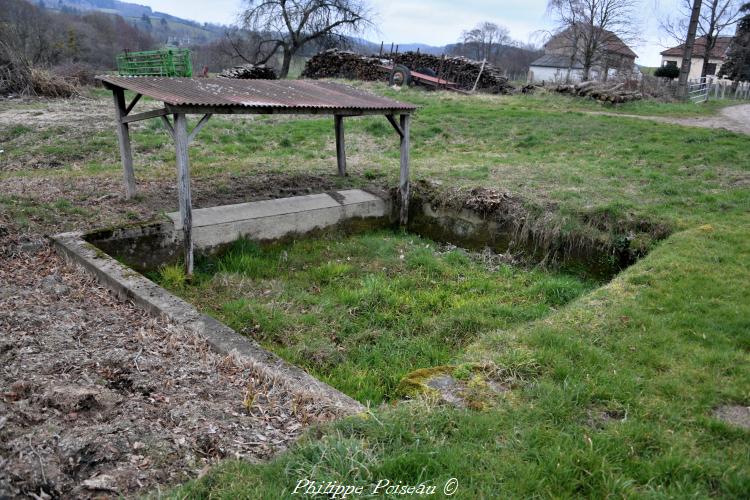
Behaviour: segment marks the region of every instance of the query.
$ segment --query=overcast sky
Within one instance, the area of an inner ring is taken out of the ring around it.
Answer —
[[[547,0],[369,0],[378,14],[377,23],[380,30],[365,37],[374,42],[412,43],[417,42],[433,45],[442,45],[456,42],[461,32],[481,21],[489,20],[508,27],[513,38],[520,41],[542,43],[541,32],[552,27],[551,20],[545,15]],[[128,0],[151,6],[155,10],[198,21],[228,24],[234,22],[242,0],[213,0],[209,2],[202,0]],[[642,0],[641,21],[643,42],[633,48],[639,57],[636,62],[641,65],[656,66],[660,64],[659,52],[665,49],[666,39],[660,40],[658,22],[659,14],[674,7],[680,0]]]

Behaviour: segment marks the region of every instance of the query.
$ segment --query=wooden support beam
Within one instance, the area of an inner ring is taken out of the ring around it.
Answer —
[[[391,124],[400,137],[403,138],[404,134],[404,133],[401,127],[393,115],[385,115],[390,124]]]
[[[346,156],[345,151],[344,128],[344,120],[342,115],[334,115],[336,146],[337,157],[338,173],[339,176],[346,176]]]
[[[189,145],[187,127],[187,117],[183,114],[176,114],[174,117],[174,130],[177,170],[177,176],[179,203],[179,210],[183,227],[185,270],[188,276],[192,276],[194,263],[193,258],[192,221],[191,191],[189,169],[189,158],[188,149]]]
[[[157,117],[164,116],[168,114],[167,109],[161,108],[131,115],[123,116],[120,120],[120,122],[125,124]]]
[[[409,173],[410,135],[409,137],[411,116],[403,113],[400,117],[400,127],[403,132],[400,143],[400,181],[399,186],[401,202],[400,213],[400,224],[405,227],[408,222],[408,214],[410,190]]]
[[[208,122],[212,115],[213,114],[205,114],[196,125],[190,133],[188,139],[189,143],[193,141],[196,136],[207,122]]]
[[[174,129],[167,116],[161,116],[161,119],[164,126],[174,141],[175,136]]]
[[[129,130],[127,123],[123,121],[127,113],[126,109],[124,91],[122,88],[112,88],[116,115],[116,123],[120,154],[123,171],[126,199],[131,199],[136,193],[136,186],[134,172]]]
[[[127,115],[129,114],[140,99],[142,96],[142,94],[136,94],[134,98],[127,107],[125,113]]]

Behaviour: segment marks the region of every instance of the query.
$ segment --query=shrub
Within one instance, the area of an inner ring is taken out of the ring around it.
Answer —
[[[78,94],[77,88],[73,85],[45,70],[29,67],[22,63],[13,62],[0,67],[0,95],[11,94],[51,97],[71,97]]]
[[[680,69],[676,66],[669,65],[665,65],[660,67],[655,70],[654,75],[658,77],[668,78],[673,79],[679,77]]]
[[[65,63],[53,67],[51,71],[54,75],[58,76],[70,83],[80,86],[90,85],[92,86],[97,84],[95,77],[96,73],[94,69],[91,65],[83,63]]]

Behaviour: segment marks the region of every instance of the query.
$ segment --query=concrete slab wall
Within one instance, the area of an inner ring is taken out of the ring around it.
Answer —
[[[390,201],[361,190],[347,190],[335,192],[261,201],[193,210],[193,238],[196,249],[209,249],[230,243],[244,237],[257,241],[270,241],[336,226],[350,219],[360,219],[369,220],[375,224],[390,224],[391,218]],[[178,212],[167,214],[174,227],[173,238],[176,242],[181,239],[182,223]]]
[[[379,196],[365,191],[354,189],[302,196],[260,201],[193,210],[193,237],[198,254],[211,254],[219,252],[226,246],[243,237],[262,243],[298,238],[329,230],[340,230],[344,232],[353,232],[390,226],[395,221],[390,200],[386,195]],[[165,264],[178,263],[182,255],[182,224],[178,212],[165,215],[164,219],[145,224],[102,229],[87,233],[82,237],[104,252],[122,261],[139,272],[152,271]]]

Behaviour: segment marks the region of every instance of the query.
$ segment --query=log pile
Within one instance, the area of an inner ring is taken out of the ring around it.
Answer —
[[[275,74],[274,70],[262,64],[258,65],[246,64],[226,69],[219,73],[218,77],[224,78],[243,79],[268,79],[273,80],[277,79],[277,75]]]
[[[343,78],[355,80],[372,81],[382,80],[387,76],[387,72],[379,67],[382,63],[380,59],[376,57],[364,56],[353,52],[336,49],[330,49],[319,53],[307,60],[305,67],[302,73],[302,77],[315,79],[320,78]]]
[[[395,64],[402,64],[413,70],[421,68],[429,68],[439,74],[441,78],[458,83],[459,87],[465,90],[471,90],[481,72],[477,86],[477,90],[495,93],[509,94],[516,90],[502,74],[502,70],[487,62],[482,70],[482,62],[459,56],[443,57],[429,54],[413,52],[406,52],[393,55]]]
[[[471,90],[481,70],[481,76],[477,85],[477,90],[495,93],[510,93],[515,90],[498,68],[487,63],[482,71],[482,63],[462,57],[444,57],[414,52],[394,54],[390,60],[376,56],[365,56],[353,52],[334,49],[329,49],[314,56],[307,61],[302,76],[306,78],[343,78],[370,81],[384,81],[387,77],[387,71],[378,66],[394,63],[404,65],[413,71],[428,68],[432,70],[442,78],[458,83],[461,89]]]
[[[589,81],[573,84],[561,84],[553,88],[558,93],[574,95],[582,97],[589,97],[602,102],[617,103],[623,103],[642,99],[643,95],[637,91],[631,91],[624,89],[624,83],[613,83]]]

